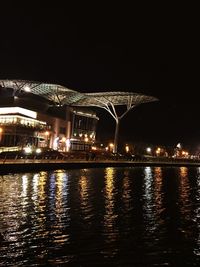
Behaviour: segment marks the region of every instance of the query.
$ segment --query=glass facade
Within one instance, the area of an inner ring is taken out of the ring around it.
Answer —
[[[94,144],[96,136],[96,130],[98,119],[94,113],[92,113],[86,112],[85,114],[82,112],[75,112],[77,111],[73,112],[73,121],[71,137],[71,149],[74,150],[90,150],[92,145]]]
[[[38,119],[40,116],[39,112],[36,119],[25,116],[22,114],[5,114],[5,112],[2,114],[0,114],[0,147],[22,147],[26,146],[39,147],[49,147],[64,152],[72,150],[89,150],[94,143],[95,142],[96,130],[98,119],[94,114],[87,113],[87,117],[82,111],[80,115],[72,111],[66,120],[61,119],[53,117],[52,114],[43,116],[41,116],[42,119]]]

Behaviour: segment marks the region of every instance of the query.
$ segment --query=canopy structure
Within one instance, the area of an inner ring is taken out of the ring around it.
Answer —
[[[60,85],[54,84],[43,83],[39,82],[23,80],[0,80],[0,86],[14,89],[14,95],[18,96],[17,95],[22,92],[30,92],[37,95],[41,96],[49,100],[54,102],[54,103],[59,105],[63,105],[63,102],[69,105],[74,102],[80,99],[81,97],[81,93],[75,91]]]
[[[120,120],[132,109],[137,106],[141,104],[151,102],[159,100],[158,99],[154,97],[130,92],[100,92],[96,93],[86,93],[77,101],[73,103],[73,105],[78,106],[94,106],[105,109],[115,120],[116,124],[115,131],[114,144],[113,153],[117,153],[119,126]],[[120,115],[118,115],[115,106],[126,106],[126,110]]]
[[[117,151],[118,141],[119,125],[121,120],[130,110],[139,105],[145,103],[156,101],[158,100],[157,98],[136,93],[128,92],[107,92],[85,93],[80,93],[60,85],[54,84],[43,83],[39,82],[22,80],[0,80],[0,86],[7,88],[13,88],[13,93],[15,97],[22,92],[29,92],[43,97],[57,105],[64,105],[89,107],[93,106],[105,109],[115,120],[116,124],[114,142],[114,147],[113,152],[116,153]],[[125,106],[126,110],[121,115],[117,114],[116,106]]]

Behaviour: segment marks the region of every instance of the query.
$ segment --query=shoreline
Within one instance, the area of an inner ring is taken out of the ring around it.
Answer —
[[[132,167],[143,166],[174,167],[200,167],[200,162],[175,161],[113,161],[109,160],[103,161],[63,161],[55,161],[51,160],[41,161],[38,160],[36,161],[24,160],[20,162],[0,162],[0,174],[16,173],[20,173],[40,171],[44,171],[60,169],[73,169],[94,168],[117,167]]]

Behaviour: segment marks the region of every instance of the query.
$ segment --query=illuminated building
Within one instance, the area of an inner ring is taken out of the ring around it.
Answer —
[[[71,146],[72,150],[87,150],[91,148],[91,144],[95,143],[96,133],[96,128],[98,120],[98,118],[95,113],[88,110],[83,112],[81,109],[77,110],[78,109],[72,109],[72,127],[71,132],[73,137],[71,139]]]
[[[0,144],[1,150],[6,150],[6,148],[20,149],[26,146],[39,147],[47,147],[62,151],[77,150],[86,150],[91,148],[95,141],[96,129],[98,118],[94,112],[90,110],[85,111],[71,106],[70,103],[79,97],[79,93],[61,86],[52,84],[43,84],[34,82],[17,80],[0,80]],[[65,103],[61,102],[65,99]]]
[[[20,80],[0,80],[0,105],[1,109],[0,118],[0,125],[1,129],[0,134],[1,146],[24,146],[29,144],[39,147],[44,146],[63,151],[76,150],[89,150],[95,141],[96,129],[98,118],[95,113],[90,110],[85,110],[85,107],[97,107],[105,109],[115,120],[116,126],[113,147],[113,153],[117,152],[119,125],[121,120],[130,110],[143,103],[158,101],[155,97],[143,95],[131,92],[112,92],[80,93],[60,85]],[[117,106],[125,106],[126,109],[120,116],[117,111]],[[6,110],[5,108],[11,108]]]

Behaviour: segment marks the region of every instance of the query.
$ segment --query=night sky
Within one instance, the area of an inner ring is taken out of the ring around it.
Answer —
[[[0,44],[0,79],[26,79],[60,84],[72,89],[82,92],[113,91],[128,91],[142,93],[158,97],[161,101],[142,105],[129,113],[121,123],[120,135],[125,142],[131,141],[146,142],[150,144],[169,145],[175,146],[180,141],[184,146],[200,147],[199,108],[199,99],[198,95],[199,85],[199,71],[197,55],[198,36],[193,24],[182,18],[178,18],[176,24],[172,19],[172,14],[160,12],[156,17],[147,10],[132,8],[131,10],[127,7],[122,10],[119,6],[118,10],[107,8],[93,7],[93,12],[81,7],[72,10],[67,6],[32,6],[14,7],[12,4],[1,11],[0,22],[1,37]],[[113,119],[102,110],[97,110],[100,118],[98,133],[98,139],[112,138],[114,123]]]

